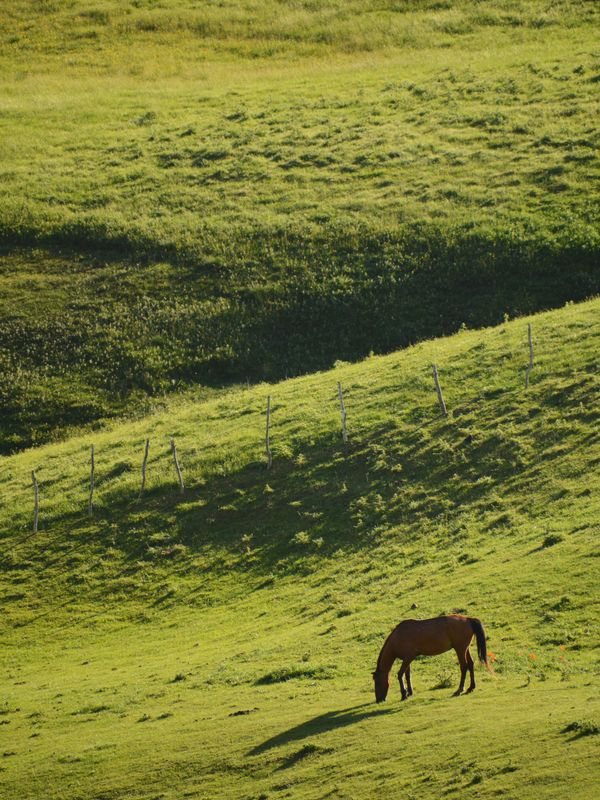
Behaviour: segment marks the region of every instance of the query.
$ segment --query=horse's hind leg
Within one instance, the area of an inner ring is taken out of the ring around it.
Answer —
[[[470,677],[470,684],[467,690],[467,693],[473,692],[476,687],[474,672],[474,663],[471,654],[468,648],[466,651],[466,656],[467,666],[469,671]]]
[[[457,696],[461,695],[464,689],[464,686],[467,670],[468,669],[466,656],[464,651],[462,652],[458,650],[456,651],[461,670],[461,677],[459,686],[453,696]]]

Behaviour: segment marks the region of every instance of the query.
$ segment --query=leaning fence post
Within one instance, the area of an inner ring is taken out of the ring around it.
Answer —
[[[34,492],[34,509],[33,530],[33,534],[37,533],[38,529],[39,511],[39,491],[38,482],[34,471],[32,469],[31,475]]]
[[[142,465],[141,471],[142,477],[141,482],[141,486],[138,499],[141,499],[144,491],[146,479],[146,470],[147,460],[149,452],[149,440],[147,437],[145,444],[145,450]]]
[[[448,414],[441,387],[440,384],[436,364],[432,364],[432,371],[439,403],[441,411],[444,416],[448,416]]]
[[[88,504],[88,512],[90,517],[94,516],[93,515],[93,499],[95,483],[95,455],[94,446],[92,443],[91,447],[90,466],[90,486]]]
[[[265,445],[267,460],[267,469],[270,469],[272,465],[272,452],[270,448],[270,425],[271,403],[271,396],[269,395],[267,399],[266,420]]]
[[[346,425],[346,413],[342,390],[340,382],[338,380],[337,384],[339,400],[341,413],[342,429],[342,434],[343,442],[347,443],[348,439]]]
[[[528,335],[529,357],[529,361],[528,365],[526,369],[525,384],[525,388],[527,389],[529,385],[530,374],[533,368],[534,364],[534,355],[532,337],[532,328],[531,323],[528,323]]]
[[[171,449],[175,466],[181,494],[183,494],[185,490],[183,479],[178,459],[176,447],[175,442],[172,436],[170,440]]]

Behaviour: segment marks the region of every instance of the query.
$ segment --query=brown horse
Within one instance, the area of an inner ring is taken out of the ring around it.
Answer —
[[[376,702],[385,701],[389,688],[390,671],[395,660],[399,658],[402,662],[398,676],[403,701],[413,694],[410,673],[410,664],[417,656],[439,655],[453,648],[456,652],[461,670],[460,684],[454,696],[462,695],[467,669],[470,674],[470,683],[467,694],[475,690],[474,663],[469,651],[469,646],[475,634],[479,659],[490,670],[487,658],[486,638],[482,624],[478,619],[456,615],[452,615],[423,620],[406,620],[398,624],[385,641],[379,655],[376,669],[373,674]],[[403,683],[403,677],[406,677],[406,689]]]

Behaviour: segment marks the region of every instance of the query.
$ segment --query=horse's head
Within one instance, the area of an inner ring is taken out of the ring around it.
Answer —
[[[387,673],[377,670],[372,673],[374,681],[376,702],[379,703],[385,701],[389,688],[390,679],[389,678],[389,672]]]

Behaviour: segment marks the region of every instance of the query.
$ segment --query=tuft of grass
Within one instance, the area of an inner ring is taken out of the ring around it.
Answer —
[[[447,689],[452,687],[454,682],[451,676],[447,673],[443,674],[439,673],[437,677],[436,683],[430,688],[433,690],[440,690]]]
[[[109,705],[102,704],[92,705],[85,706],[80,709],[71,713],[74,715],[83,715],[98,714],[102,712],[111,710]]]
[[[564,733],[571,733],[575,734],[574,738],[592,736],[600,734],[600,726],[590,720],[575,720],[563,728],[561,732]]]
[[[327,754],[332,752],[332,748],[324,748],[312,743],[308,743],[303,746],[283,759],[279,769],[289,769],[305,759],[315,757],[315,756]]]
[[[327,666],[300,666],[296,667],[282,667],[271,671],[261,676],[255,680],[255,685],[267,685],[285,682],[292,680],[300,679],[326,680],[335,677],[335,667]]]
[[[548,548],[560,543],[563,541],[563,537],[558,534],[548,534],[544,539],[541,545],[542,549]]]

